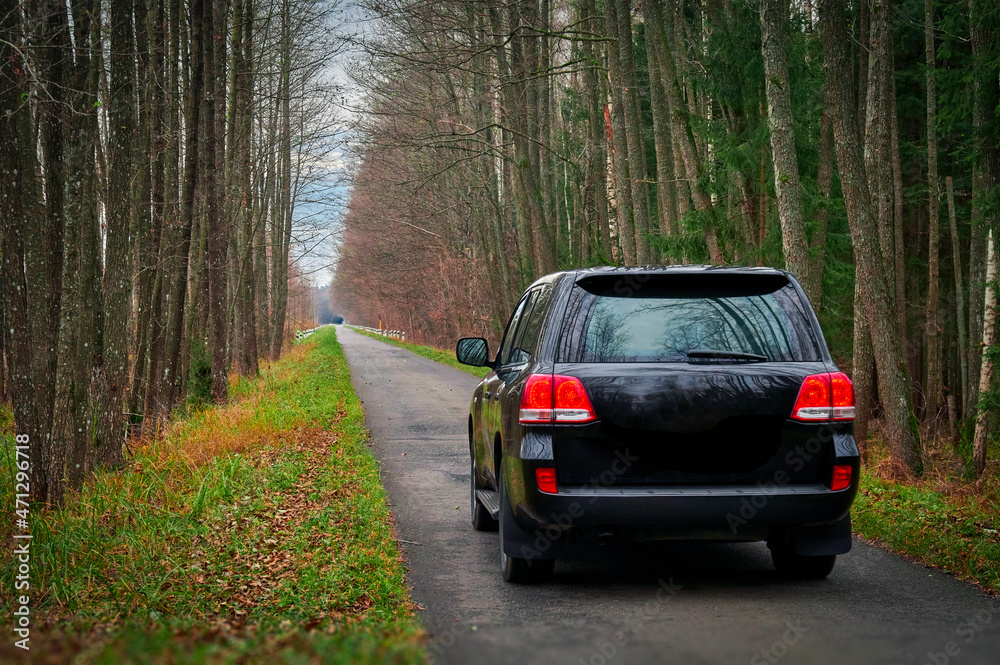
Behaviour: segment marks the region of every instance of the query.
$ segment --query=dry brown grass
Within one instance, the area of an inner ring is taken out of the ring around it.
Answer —
[[[266,419],[260,417],[260,405],[274,396],[268,385],[290,379],[296,371],[295,363],[306,358],[315,344],[302,344],[293,347],[283,356],[282,361],[261,361],[261,376],[252,381],[253,389],[223,405],[202,410],[185,419],[169,423],[135,441],[132,448],[144,451],[147,464],[152,463],[153,470],[165,470],[170,475],[176,475],[176,466],[180,465],[190,472],[218,458],[238,454],[256,457],[263,451],[274,449],[275,439],[282,434]],[[233,393],[244,379],[235,374],[230,374],[230,389]]]
[[[918,479],[889,456],[884,436],[873,428],[875,436],[868,441],[864,452],[865,464],[864,472],[882,480],[933,491],[942,494],[957,505],[973,507],[992,515],[1000,523],[1000,460],[990,459],[982,477],[972,480],[968,478],[964,459],[956,450],[950,435],[924,438],[923,473]]]

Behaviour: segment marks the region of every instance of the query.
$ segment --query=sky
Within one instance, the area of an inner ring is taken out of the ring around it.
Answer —
[[[359,158],[354,129],[364,102],[364,92],[352,82],[349,72],[351,62],[359,56],[360,50],[357,44],[361,42],[367,25],[361,5],[354,0],[334,1],[336,5],[328,35],[331,52],[336,52],[321,76],[322,82],[335,92],[329,98],[328,110],[335,115],[334,131],[326,142],[325,153],[316,155],[311,161],[311,169],[302,169],[315,180],[302,191],[293,214],[292,255],[298,268],[317,287],[331,284],[336,256],[336,239],[349,199],[352,168]]]

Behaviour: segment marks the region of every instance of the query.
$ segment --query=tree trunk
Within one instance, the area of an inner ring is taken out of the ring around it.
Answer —
[[[985,292],[986,248],[986,226],[985,215],[983,211],[982,198],[985,193],[986,166],[981,159],[976,159],[973,164],[972,185],[972,196],[969,253],[969,296],[968,329],[970,341],[968,359],[969,378],[965,390],[969,398],[966,404],[965,416],[974,415],[978,396],[982,349],[979,344],[973,341],[982,339],[983,331],[982,325],[984,314],[983,307]]]
[[[258,331],[259,353],[264,357],[270,358],[272,328],[270,315],[272,302],[270,270],[274,268],[269,263],[267,230],[271,222],[275,200],[274,191],[276,187],[274,150],[265,150],[261,145],[259,159],[263,174],[259,179],[259,199],[260,203],[255,220],[255,237],[254,244],[256,277],[257,281]],[[272,104],[267,116],[261,118],[261,124],[267,122],[267,136],[274,138],[277,134],[277,112]]]
[[[54,354],[59,360],[56,372],[56,389],[50,440],[48,503],[55,504],[62,502],[65,490],[79,488],[89,464],[88,456],[92,418],[90,387],[94,358],[92,352],[96,344],[94,311],[101,308],[101,292],[96,286],[96,254],[88,244],[96,236],[97,220],[94,208],[94,143],[97,132],[95,105],[98,57],[91,57],[92,30],[91,11],[99,11],[99,4],[85,0],[73,6],[73,14],[76,48],[71,47],[66,36],[63,48],[74,51],[75,61],[69,61],[64,71],[65,79],[58,83],[65,88],[65,102],[68,111],[61,131],[66,137],[63,156],[66,171],[77,175],[65,181],[60,199],[63,210],[63,270],[58,345]],[[68,36],[70,28],[67,15],[61,12],[62,28]]]
[[[20,13],[17,0],[0,0],[0,146],[0,197],[3,213],[0,217],[0,241],[2,245],[2,280],[4,288],[0,290],[5,325],[2,332],[9,373],[11,398],[18,445],[27,445],[31,463],[30,489],[32,501],[45,501],[47,494],[48,461],[43,447],[46,434],[40,427],[38,408],[32,377],[27,279],[24,270],[26,251],[23,234],[37,224],[36,218],[42,214],[40,188],[37,179],[36,152],[29,105],[22,100],[28,93],[26,63],[22,60],[26,47],[20,27]]]
[[[204,98],[204,132],[205,166],[203,174],[205,188],[207,249],[206,253],[211,364],[211,387],[212,399],[217,403],[225,400],[228,388],[228,377],[226,360],[227,326],[226,300],[227,296],[227,279],[228,225],[221,208],[217,165],[220,151],[217,122],[216,101],[225,96],[217,69],[223,66],[216,61],[217,44],[225,42],[224,32],[225,16],[215,16],[215,0],[205,0],[204,5],[204,28],[211,38],[204,48],[204,74],[207,92]]]
[[[149,356],[149,380],[144,401],[144,429],[154,427],[170,405],[163,400],[169,400],[173,381],[166,352],[167,340],[169,336],[171,303],[168,299],[172,291],[178,258],[173,244],[181,241],[179,200],[177,195],[180,176],[179,162],[180,154],[179,118],[181,110],[180,80],[178,62],[180,55],[179,22],[180,0],[168,0],[169,15],[164,21],[167,31],[165,42],[165,63],[162,71],[165,82],[158,102],[166,116],[163,122],[163,183],[164,193],[162,231],[159,256],[160,265],[155,281]]]
[[[795,144],[794,125],[791,102],[791,88],[788,74],[787,57],[788,41],[786,33],[789,17],[788,0],[760,0],[760,19],[769,127],[775,178],[775,185],[782,236],[782,245],[786,268],[799,278],[808,297],[814,302],[818,302],[822,283],[814,283],[808,264],[808,248],[800,195],[801,188]]]
[[[96,206],[98,181],[95,172],[95,148],[98,142],[98,114],[95,106],[100,70],[104,67],[100,48],[101,32],[99,28],[100,0],[79,0],[72,5],[76,50],[76,68],[72,83],[74,111],[69,123],[67,160],[68,170],[81,175],[68,181],[66,218],[75,220],[76,238],[66,242],[77,242],[77,267],[75,290],[75,331],[67,353],[59,352],[60,361],[73,367],[71,392],[68,396],[73,406],[65,409],[73,414],[73,423],[66,423],[67,447],[64,466],[68,487],[76,489],[82,486],[85,475],[91,470],[95,417],[93,405],[99,401],[94,376],[99,363],[100,331],[103,325],[103,296],[101,285],[100,229]]]
[[[1000,344],[998,336],[997,297],[997,280],[998,276],[995,237],[991,228],[987,239],[986,280],[987,284],[984,299],[984,315],[982,345],[983,350],[980,374],[979,394],[981,399],[991,389],[995,371],[995,359],[991,354],[984,352]],[[976,415],[976,425],[973,444],[973,466],[978,477],[985,471],[987,449],[993,434],[990,424],[992,413],[980,403]]]
[[[65,177],[73,172],[67,165],[68,158],[74,154],[69,124],[73,119],[78,94],[76,70],[71,59],[65,56],[72,50],[67,10],[57,3],[45,3],[46,21],[46,46],[41,49],[45,66],[48,103],[39,104],[47,221],[41,237],[52,266],[45,271],[60,270],[58,281],[49,271],[48,288],[42,306],[35,309],[52,317],[45,325],[54,327],[54,335],[41,334],[33,341],[46,344],[44,374],[34,376],[42,428],[49,427],[45,443],[46,452],[47,502],[54,505],[61,503],[66,487],[65,459],[75,439],[74,366],[71,357],[78,336],[77,297],[78,244],[77,240],[78,216],[67,213],[76,208],[71,202],[69,190],[73,183]],[[80,62],[82,68],[86,79],[86,63]],[[52,244],[58,237],[59,245]]]
[[[964,393],[968,384],[968,337],[966,325],[965,300],[961,254],[961,246],[959,237],[955,207],[953,179],[950,175],[946,179],[946,193],[950,224],[956,300],[956,323],[958,339],[958,357],[960,369],[960,389],[965,397]],[[956,391],[954,387],[949,391],[953,396]],[[961,413],[965,413],[964,405],[967,399],[963,399],[963,409]]]
[[[58,358],[56,352],[58,342],[60,317],[66,172],[64,161],[64,126],[67,118],[68,68],[64,52],[71,48],[65,9],[52,0],[45,0],[34,7],[40,14],[34,61],[25,63],[30,69],[39,68],[42,80],[35,84],[38,94],[35,119],[38,133],[37,146],[40,150],[43,199],[41,214],[27,217],[28,232],[22,236],[25,251],[24,264],[29,307],[27,311],[29,331],[31,379],[37,404],[38,427],[43,432],[50,433],[53,419]],[[36,441],[47,464],[56,464],[62,443],[47,436]],[[59,473],[51,469],[46,478],[49,482],[58,483]],[[51,488],[59,492],[56,484]]]
[[[833,117],[839,168],[857,264],[857,277],[867,319],[872,331],[873,349],[877,367],[880,393],[885,409],[885,419],[890,448],[896,461],[911,473],[921,474],[922,468],[919,441],[909,397],[910,380],[900,345],[898,323],[891,305],[892,299],[883,269],[884,261],[878,243],[877,217],[866,182],[861,140],[854,111],[848,54],[847,18],[842,5],[834,0],[824,0],[821,9],[824,58],[827,74],[831,79],[834,102]]]
[[[994,245],[1000,228],[992,194],[1000,181],[1000,132],[996,129],[995,110],[1000,104],[1000,86],[997,81],[996,40],[995,6],[985,0],[970,0],[970,32],[974,65],[972,81],[973,95],[973,121],[975,149],[973,154],[971,239],[969,253],[970,268],[969,291],[969,340],[981,340],[986,336],[984,304],[986,300],[987,244],[988,229],[994,229]],[[969,354],[968,415],[974,410],[978,413],[977,395],[981,385],[981,356],[984,350],[979,344],[970,343]]]
[[[234,10],[233,47],[233,115],[232,150],[226,154],[235,171],[236,185],[233,191],[237,213],[239,248],[239,261],[238,290],[235,295],[241,315],[242,328],[239,332],[240,342],[241,369],[245,375],[256,375],[258,371],[257,308],[256,256],[254,251],[255,233],[254,217],[251,203],[254,199],[251,180],[251,141],[254,115],[253,78],[254,59],[253,46],[255,11],[253,0],[237,0]],[[240,21],[237,21],[235,8],[239,8]]]
[[[539,183],[539,193],[543,215],[542,219],[540,253],[544,254],[545,272],[551,272],[557,268],[558,208],[555,198],[554,182],[555,178],[552,153],[554,149],[553,130],[552,78],[550,72],[552,65],[552,54],[549,49],[550,15],[551,11],[550,0],[529,0],[533,6],[537,3],[537,17],[534,21],[539,34],[532,42],[537,52],[534,67],[536,103],[533,108],[538,121],[532,124],[537,127],[537,179]]]
[[[281,8],[281,60],[279,102],[280,129],[278,158],[279,180],[278,204],[274,212],[274,225],[272,233],[272,306],[271,359],[280,357],[284,341],[284,331],[288,298],[288,263],[291,223],[291,133],[290,124],[291,32],[291,9],[290,0],[283,0]]]
[[[595,240],[602,263],[613,263],[613,257],[608,218],[606,150],[605,126],[603,113],[605,90],[601,73],[600,43],[588,39],[583,42],[583,51],[588,65],[583,77],[588,106],[588,132],[584,211],[588,225],[588,234]],[[583,0],[582,10],[585,29],[596,35],[600,30],[599,21],[596,17],[596,0]]]
[[[893,197],[890,160],[891,144],[890,134],[891,122],[889,117],[894,91],[891,87],[891,44],[889,0],[872,0],[868,17],[869,28],[865,58],[867,62],[867,91],[859,97],[865,101],[864,166],[877,224],[878,244],[883,258],[894,255],[893,218]],[[873,330],[867,321],[858,327],[858,318],[865,316],[864,294],[858,291],[864,282],[856,276],[855,309],[856,328],[854,337],[856,368],[863,384],[860,393],[866,396],[867,403],[861,409],[862,431],[866,432],[874,389],[874,352],[871,339],[865,339],[863,335],[871,336]],[[888,284],[893,284],[894,273],[885,264],[880,267]]]
[[[621,40],[616,34],[619,22],[617,0],[605,0],[605,32],[610,35],[608,61],[609,81],[613,102],[611,108],[611,157],[615,183],[614,192],[614,199],[617,221],[617,234],[622,253],[623,262],[627,265],[637,264],[635,229],[635,203],[632,197],[633,189],[631,185],[633,177],[641,177],[630,172],[631,163],[628,153],[626,106],[625,99],[626,94],[622,71]]]
[[[932,422],[937,419],[941,398],[941,372],[938,333],[939,265],[939,217],[940,189],[938,174],[936,123],[935,49],[934,40],[934,0],[925,0],[925,45],[926,67],[926,114],[929,202],[928,287],[925,336],[927,364],[927,375],[924,389],[926,402],[925,418]]]
[[[867,74],[863,79],[867,84],[867,90],[858,97],[866,102],[863,111],[865,131],[864,136],[864,166],[875,215],[880,253],[883,260],[894,255],[893,216],[893,197],[890,156],[891,148],[891,121],[889,115],[894,94],[891,84],[891,54],[890,7],[889,0],[872,0],[867,18],[869,28],[863,57],[867,64]],[[875,380],[874,353],[871,339],[863,339],[864,333],[870,337],[873,331],[868,321],[856,326],[854,338],[856,360],[859,364],[856,368],[863,384],[860,393],[866,396],[867,403],[861,409],[862,431],[867,431],[867,421],[870,417]],[[855,319],[866,316],[865,295],[858,290],[865,284],[856,272]],[[891,300],[895,275],[888,265],[879,265],[888,285]],[[857,264],[857,247],[855,259]]]
[[[131,188],[134,171],[131,142],[134,132],[135,85],[133,80],[134,56],[131,3],[127,0],[111,0],[111,92],[109,110],[109,135],[106,261],[103,283],[105,315],[103,329],[103,363],[100,375],[102,396],[94,462],[103,467],[116,468],[124,464],[125,421],[124,412],[129,384],[129,347],[132,281],[130,256]]]
[[[182,387],[180,374],[182,341],[184,336],[184,321],[192,231],[194,219],[195,193],[199,170],[199,149],[200,115],[204,90],[203,24],[204,0],[192,0],[190,17],[191,21],[190,53],[191,71],[185,104],[186,132],[184,158],[184,177],[181,195],[180,223],[175,243],[174,263],[168,299],[167,335],[164,353],[164,389],[161,395],[159,416],[165,416]]]
[[[821,118],[817,178],[817,184],[823,199],[822,205],[816,215],[818,225],[810,237],[810,248],[812,255],[810,269],[813,283],[817,285],[818,296],[812,303],[814,308],[819,308],[822,303],[822,287],[826,261],[826,241],[829,213],[828,209],[830,198],[834,167],[834,138],[830,110],[832,106],[832,100],[828,83],[824,82],[824,108]]]
[[[139,332],[136,366],[137,379],[132,392],[132,411],[142,413],[145,429],[145,408],[148,391],[157,391],[159,360],[152,355],[162,350],[162,291],[165,254],[161,251],[164,245],[166,213],[167,159],[165,144],[170,138],[167,133],[168,98],[166,92],[168,86],[165,66],[164,27],[167,20],[164,0],[154,0],[154,11],[148,26],[151,64],[145,92],[149,123],[151,175],[150,207],[151,219],[150,246],[138,256],[146,256],[149,284],[145,288],[145,296],[139,298],[139,305],[146,313],[146,323]]]
[[[137,137],[132,140],[132,159],[135,171],[131,227],[133,291],[135,295],[135,335],[130,339],[131,356],[129,402],[126,408],[129,420],[137,415],[138,406],[143,400],[146,364],[146,339],[151,316],[150,301],[157,261],[153,240],[154,234],[152,208],[153,171],[155,156],[152,118],[154,113],[152,57],[150,48],[152,39],[152,23],[156,18],[150,18],[146,0],[133,0],[134,30],[137,72],[134,117],[138,118]]]
[[[889,100],[891,105],[889,110],[891,123],[890,134],[890,147],[892,163],[893,189],[893,246],[896,313],[898,319],[901,338],[901,346],[906,354],[908,347],[908,331],[906,311],[905,283],[905,251],[903,229],[903,186],[902,169],[899,151],[899,136],[897,106],[897,97],[895,87],[894,65],[889,86],[890,95]]]
[[[858,7],[859,31],[857,36],[859,44],[858,59],[858,70],[856,94],[857,108],[861,134],[865,135],[867,119],[866,115],[867,101],[867,95],[870,88],[867,78],[869,73],[870,19],[870,0],[860,0]]]
[[[619,70],[625,125],[624,129],[628,152],[631,196],[632,200],[637,263],[649,264],[652,258],[650,249],[649,234],[651,230],[649,196],[647,182],[648,178],[642,122],[636,92],[638,85],[635,67],[631,12],[632,4],[629,0],[612,0],[617,5],[616,18],[618,53],[620,65]]]
[[[878,239],[882,257],[887,258],[894,255],[893,200],[891,165],[891,123],[889,115],[892,103],[891,98],[894,92],[891,87],[892,50],[890,0],[872,0],[869,22],[867,93],[865,97],[867,102],[864,141],[864,162],[870,194],[877,218]],[[886,263],[882,268],[890,288],[890,299],[894,300],[894,273]]]
[[[1000,223],[995,202],[997,188],[1000,183],[1000,131],[996,128],[995,110],[1000,100],[996,54],[996,8],[985,0],[970,0],[970,29],[974,63],[973,92],[973,121],[976,147],[973,165],[973,242],[970,247],[970,340],[982,340],[982,345],[970,344],[970,405],[975,405],[976,428],[973,445],[973,466],[980,476],[985,468],[992,415],[981,402],[983,395],[992,387],[995,371],[995,361],[988,352],[999,342],[997,328],[997,267],[996,246]]]
[[[518,105],[526,103],[526,95],[522,94],[515,71],[523,67],[522,43],[519,37],[513,35],[507,40],[504,25],[520,25],[520,14],[514,6],[508,7],[508,11],[502,12],[499,3],[491,2],[489,6],[490,22],[494,39],[493,46],[500,92],[496,101],[497,113],[496,119],[501,126],[500,145],[506,145],[505,137],[509,137],[513,147],[513,159],[502,159],[501,170],[499,177],[498,193],[503,191],[504,178],[509,177],[517,214],[516,244],[519,269],[522,281],[530,281],[533,277],[532,263],[534,248],[529,220],[531,214],[527,206],[524,182],[520,176],[521,171],[529,165],[527,150],[524,146],[525,132],[522,122],[528,113],[518,111]],[[506,131],[501,128],[505,125],[510,128]]]
[[[870,421],[872,416],[873,391],[875,375],[874,368],[875,362],[873,354],[871,328],[868,321],[861,281],[856,275],[854,297],[854,323],[852,373],[851,377],[854,387],[856,408],[854,423],[854,436],[863,454],[866,449]]]
[[[650,90],[650,101],[652,113],[657,175],[657,210],[659,218],[659,231],[662,236],[671,237],[677,234],[676,222],[677,204],[674,183],[674,159],[670,126],[670,113],[663,81],[660,75],[658,60],[662,55],[658,49],[662,47],[659,39],[652,40],[647,37],[646,48]],[[652,24],[653,20],[648,2],[642,4],[644,22],[648,26]],[[647,28],[647,35],[651,35],[653,31]],[[670,256],[672,262],[676,257]]]

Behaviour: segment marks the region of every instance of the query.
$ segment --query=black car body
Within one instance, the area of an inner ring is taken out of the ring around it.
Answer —
[[[558,273],[538,279],[522,296],[508,324],[496,358],[491,360],[485,339],[464,337],[457,346],[459,361],[492,368],[474,392],[468,422],[471,459],[470,503],[476,529],[500,528],[502,572],[510,582],[547,578],[568,537],[740,541],[768,541],[777,570],[802,577],[824,577],[851,544],[849,510],[858,488],[859,456],[852,430],[854,402],[850,381],[833,363],[815,315],[795,277],[777,269],[675,266],[663,268],[598,268]]]

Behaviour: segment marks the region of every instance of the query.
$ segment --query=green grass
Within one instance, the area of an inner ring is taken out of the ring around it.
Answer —
[[[885,480],[863,471],[860,491],[852,511],[853,530],[858,534],[922,564],[936,568],[979,586],[991,594],[1000,591],[1000,508],[995,502],[981,496],[976,501],[969,497],[954,496],[928,487],[925,482],[914,483]]]
[[[31,601],[33,628],[30,655],[13,648],[11,638],[0,643],[0,662],[29,655],[34,662],[161,663],[422,663],[424,633],[408,595],[376,461],[369,452],[360,403],[354,393],[342,351],[332,328],[317,333],[281,360],[268,366],[257,380],[240,380],[232,386],[233,399],[226,406],[203,409],[170,426],[163,436],[140,445],[127,470],[98,474],[61,508],[43,513],[35,509]],[[11,635],[13,570],[7,557],[0,572],[0,607],[6,634]],[[10,477],[0,483],[7,508]],[[3,448],[12,446],[9,424]]]
[[[454,350],[447,351],[432,347],[404,342],[365,331],[352,327],[356,332],[411,351],[416,354],[434,361],[442,363],[482,378],[489,372],[488,368],[471,366],[460,363],[455,356]]]

